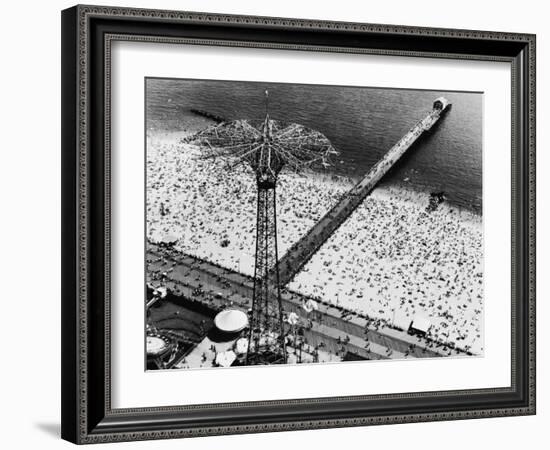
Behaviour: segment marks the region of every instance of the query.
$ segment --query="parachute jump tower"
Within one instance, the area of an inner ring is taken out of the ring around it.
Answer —
[[[277,242],[276,193],[277,180],[282,169],[300,173],[329,165],[329,155],[337,153],[327,138],[319,132],[295,123],[288,123],[271,119],[268,110],[268,91],[265,90],[265,118],[261,120],[237,120],[212,126],[189,137],[185,141],[201,146],[204,150],[203,159],[224,159],[228,171],[239,164],[246,164],[255,174],[257,190],[257,220],[253,298],[249,325],[248,346],[245,364],[252,365],[286,363],[286,339],[283,312],[281,299]]]

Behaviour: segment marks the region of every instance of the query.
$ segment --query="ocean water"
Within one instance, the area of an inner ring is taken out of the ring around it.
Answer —
[[[334,159],[330,171],[358,179],[394,144],[418,121],[432,109],[433,100],[443,95],[452,103],[452,107],[433,129],[414,145],[383,180],[383,184],[398,185],[422,192],[443,192],[450,203],[481,213],[482,203],[482,153],[483,93],[476,93],[355,87],[217,81],[160,79],[147,79],[147,126],[175,130],[185,128],[190,109],[203,110],[228,120],[264,118],[265,114],[265,89],[269,89],[269,114],[274,119],[300,123],[324,133],[340,153]]]

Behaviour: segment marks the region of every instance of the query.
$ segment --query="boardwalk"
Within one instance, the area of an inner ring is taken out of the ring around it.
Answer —
[[[306,312],[302,306],[308,298],[300,294],[283,288],[282,295],[283,307],[286,313],[294,312],[306,320],[311,320],[311,327],[305,330],[304,336],[311,345],[319,346],[332,353],[353,353],[367,359],[383,359],[408,356],[412,358],[431,357],[466,354],[458,349],[451,349],[442,344],[427,339],[409,335],[404,331],[374,324],[365,317],[345,310],[327,302],[319,302],[319,309],[310,313]],[[228,307],[236,308],[247,311],[251,305],[253,281],[250,277],[180,253],[172,249],[165,249],[154,244],[149,244],[147,255],[147,271],[149,282],[156,284],[163,283],[173,294],[190,301],[200,302],[214,311],[220,311]]]
[[[355,185],[347,194],[312,227],[310,231],[291,247],[283,257],[279,260],[280,282],[282,286],[286,285],[301,271],[303,267],[329,238],[344,222],[363,201],[383,177],[421,135],[433,127],[447,106],[446,102],[442,109],[436,107],[423,119],[416,124],[386,153],[384,157],[373,166],[360,182]]]

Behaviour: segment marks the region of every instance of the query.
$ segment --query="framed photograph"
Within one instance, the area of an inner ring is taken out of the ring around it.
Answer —
[[[62,12],[62,436],[75,444],[535,414],[535,35],[89,6],[76,6]]]

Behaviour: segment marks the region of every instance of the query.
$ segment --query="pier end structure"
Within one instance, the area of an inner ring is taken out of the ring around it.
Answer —
[[[445,97],[439,97],[434,101],[432,110],[421,120],[414,125],[399,141],[390,148],[383,158],[379,160],[357,184],[312,227],[301,239],[291,246],[284,256],[279,261],[280,280],[281,286],[285,286],[301,271],[304,266],[330,237],[345,221],[362,202],[384,176],[415,142],[425,133],[430,130],[451,107],[451,103]]]

